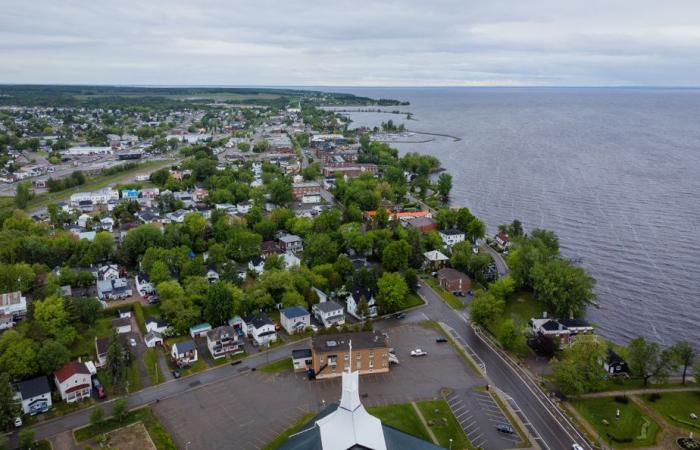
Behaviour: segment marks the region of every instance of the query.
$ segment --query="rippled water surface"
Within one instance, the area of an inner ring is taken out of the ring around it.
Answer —
[[[452,203],[469,207],[494,230],[500,224],[520,217],[528,230],[538,227],[552,229],[559,235],[564,255],[581,258],[581,264],[596,278],[600,309],[590,309],[588,315],[603,334],[623,343],[638,333],[668,344],[681,337],[697,342],[700,336],[700,90],[605,89],[343,89],[359,95],[409,100],[412,105],[396,108],[414,113],[415,120],[404,121],[409,129],[458,136],[460,141],[438,138],[428,143],[395,145],[402,151],[419,151],[437,156],[453,176]],[[376,126],[381,120],[401,121],[404,116],[382,114],[352,113],[355,124]]]

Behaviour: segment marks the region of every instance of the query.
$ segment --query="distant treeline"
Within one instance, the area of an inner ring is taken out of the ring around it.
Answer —
[[[139,166],[141,164],[132,162],[133,163],[127,163],[118,165],[108,168],[103,169],[102,172],[103,175],[112,175],[116,174],[133,169]]]
[[[49,178],[46,183],[48,191],[52,193],[57,192],[74,187],[85,184],[86,178],[82,171],[73,171],[68,177],[60,179]]]

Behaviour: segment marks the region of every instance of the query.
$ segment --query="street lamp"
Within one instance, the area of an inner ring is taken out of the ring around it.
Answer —
[[[452,450],[452,446],[453,440],[451,437],[449,440],[449,450]]]

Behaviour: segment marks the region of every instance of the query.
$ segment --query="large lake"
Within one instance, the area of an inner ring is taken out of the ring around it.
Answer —
[[[554,230],[559,236],[563,254],[581,259],[581,263],[596,279],[600,309],[590,308],[587,317],[597,325],[600,333],[621,343],[641,334],[668,345],[681,337],[698,343],[700,331],[700,90],[634,89],[446,88],[412,89],[354,88],[331,88],[353,94],[411,101],[411,105],[386,109],[413,112],[415,120],[405,121],[405,116],[370,113],[351,113],[354,124],[374,126],[387,119],[405,123],[410,130],[456,135],[461,141],[439,138],[425,144],[393,144],[402,151],[417,151],[437,156],[453,177],[452,204],[468,207],[486,221],[490,232],[517,217],[523,221],[527,230],[540,227]]]

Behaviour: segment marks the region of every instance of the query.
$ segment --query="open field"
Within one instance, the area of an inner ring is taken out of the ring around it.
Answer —
[[[645,403],[665,419],[671,425],[683,428],[696,433],[700,433],[700,423],[697,419],[693,420],[690,416],[691,413],[700,416],[700,392],[686,392],[662,393],[657,396],[652,394],[641,396]]]
[[[600,397],[573,401],[572,404],[585,419],[598,433],[605,442],[617,449],[641,447],[655,445],[656,437],[660,430],[659,425],[652,419],[644,414],[636,404],[630,400],[626,403],[617,402],[614,397]],[[618,419],[617,414],[618,409],[620,413]]]
[[[119,429],[107,434],[109,446],[121,450],[157,450],[142,422],[138,422]]]
[[[417,437],[426,441],[431,442],[430,434],[425,429],[413,407],[410,403],[372,407],[367,409],[369,413],[380,419],[384,425],[388,425],[399,430]]]

